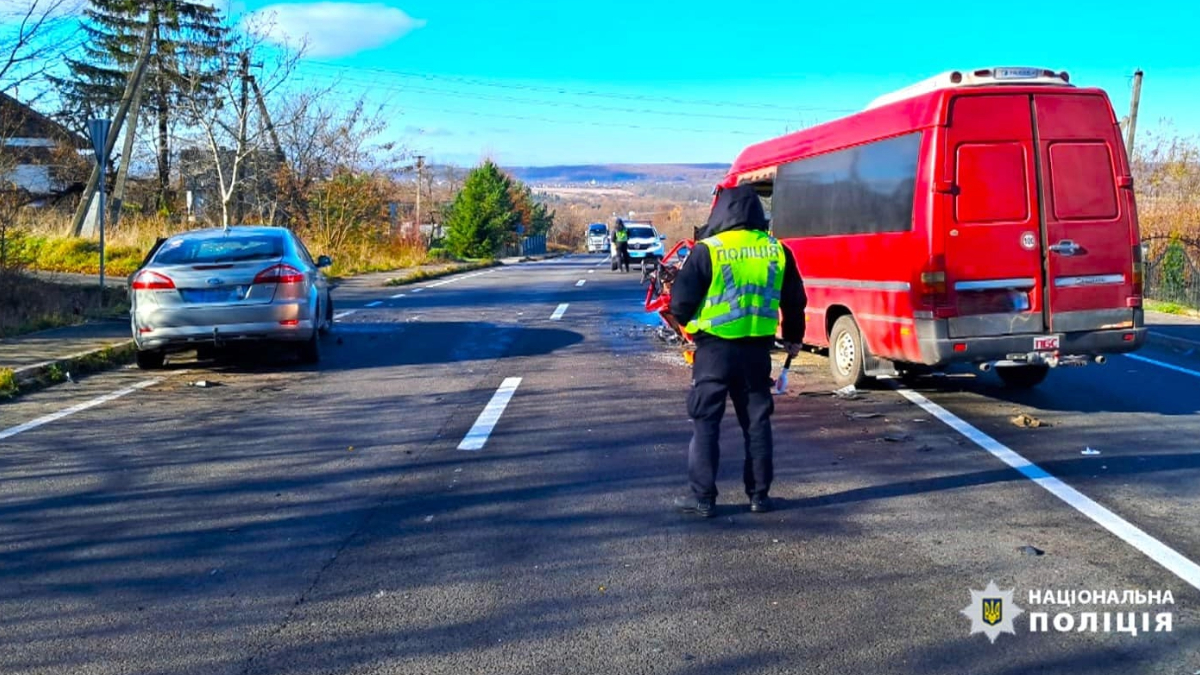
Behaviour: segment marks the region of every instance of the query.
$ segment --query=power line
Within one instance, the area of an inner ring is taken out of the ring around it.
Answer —
[[[573,89],[568,87],[490,81],[485,79],[459,76],[429,74],[356,66],[348,66],[316,61],[304,61],[305,65],[341,72],[349,70],[387,75],[403,78],[453,82],[494,88],[544,92],[556,94],[606,98],[630,101],[642,101],[694,106],[730,107],[796,112],[823,112],[844,114],[858,111],[853,109],[812,106],[792,106],[780,104],[761,103],[750,103],[696,99],[685,99],[655,95],[621,94],[592,90]]]
[[[421,106],[415,106],[395,104],[380,104],[381,109],[403,112],[409,110],[471,116],[486,118],[503,119],[573,125],[582,125],[612,128],[690,133],[698,133],[714,135],[727,134],[759,137],[761,134],[745,131],[704,129],[612,123],[587,120],[568,120],[539,117],[449,109]]]
[[[632,114],[645,114],[681,117],[785,124],[795,122],[796,118],[770,118],[706,113],[629,108],[599,105],[582,104],[568,101],[549,101],[490,94],[481,94],[456,90],[447,90],[409,85],[381,85],[377,82],[360,80],[352,78],[342,78],[338,82],[347,82],[376,90],[392,91],[400,93],[421,93],[434,96],[441,96],[474,100],[517,103],[525,105],[553,107]]]

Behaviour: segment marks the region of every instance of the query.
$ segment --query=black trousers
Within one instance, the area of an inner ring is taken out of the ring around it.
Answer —
[[[693,437],[689,448],[688,465],[690,487],[697,498],[714,500],[718,493],[716,482],[720,453],[719,443],[720,423],[725,411],[727,397],[732,401],[743,435],[745,450],[743,477],[746,494],[750,496],[767,496],[773,477],[773,441],[770,419],[775,407],[771,391],[771,366],[769,341],[739,342],[708,337],[697,341],[693,370],[693,386],[688,399],[688,411],[694,425]]]
[[[628,243],[618,243],[618,257],[619,266],[625,271],[629,271],[630,260],[628,250]]]

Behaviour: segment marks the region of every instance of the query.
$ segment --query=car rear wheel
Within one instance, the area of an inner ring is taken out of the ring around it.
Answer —
[[[831,371],[836,384],[841,388],[850,385],[859,386],[866,380],[864,365],[864,351],[861,335],[853,318],[847,314],[836,320],[832,328],[829,339],[829,355]]]
[[[135,360],[137,367],[144,370],[150,370],[162,368],[165,362],[165,353],[159,350],[140,350],[136,352]]]
[[[310,365],[319,363],[320,359],[320,346],[319,331],[314,329],[311,338],[302,344],[298,350],[298,357],[302,363]]]
[[[998,367],[994,370],[1007,387],[1017,389],[1027,389],[1038,385],[1047,377],[1049,370],[1048,365],[1024,365],[1018,366]]]
[[[327,334],[332,329],[334,310],[332,298],[328,298],[325,304],[325,316],[324,321],[319,330],[322,334]]]

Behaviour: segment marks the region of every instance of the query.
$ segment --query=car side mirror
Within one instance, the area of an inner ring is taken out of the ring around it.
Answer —
[[[665,241],[667,237],[665,234],[659,234],[659,236],[658,238]]]
[[[325,255],[321,255],[318,259],[316,264],[317,268],[324,268],[332,266],[332,261],[330,257]]]

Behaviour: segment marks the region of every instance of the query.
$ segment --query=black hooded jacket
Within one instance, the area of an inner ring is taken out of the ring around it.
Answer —
[[[768,224],[761,202],[753,187],[745,185],[723,190],[719,193],[708,221],[698,236],[702,239],[727,231],[743,229],[767,231]],[[683,325],[696,316],[702,307],[711,284],[713,271],[710,253],[706,245],[698,241],[680,270],[671,290],[670,313]],[[807,298],[794,256],[785,245],[786,265],[780,303],[782,318],[782,340],[799,344],[803,338],[805,327],[805,310]],[[738,341],[761,342],[767,345],[773,344],[774,337],[746,338]],[[710,339],[722,339],[702,332],[694,336],[698,343]]]

